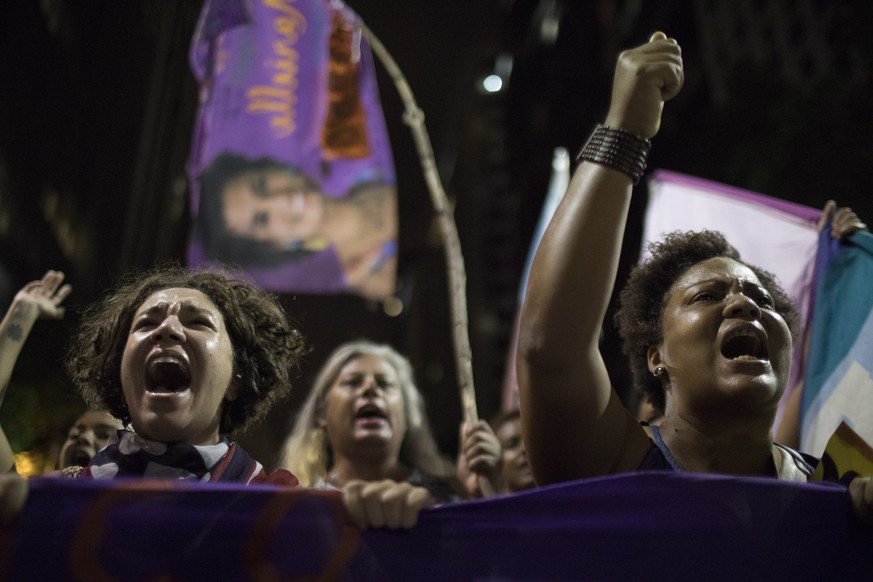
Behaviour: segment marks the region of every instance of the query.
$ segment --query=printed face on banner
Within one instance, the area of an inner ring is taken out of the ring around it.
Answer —
[[[224,223],[232,236],[244,237],[270,244],[278,249],[301,246],[304,241],[315,238],[319,234],[325,212],[324,196],[319,192],[300,175],[278,169],[249,170],[228,181],[222,191],[215,194],[221,197]]]
[[[232,263],[244,269],[264,288],[275,292],[323,294],[350,293],[379,301],[393,294],[396,280],[397,214],[395,172],[378,93],[370,50],[362,36],[359,17],[340,2],[317,2],[299,6],[277,1],[253,2],[246,22],[224,20],[217,3],[206,2],[192,47],[192,65],[201,87],[201,101],[190,165],[193,229],[188,249],[188,263],[193,266],[211,262]]]

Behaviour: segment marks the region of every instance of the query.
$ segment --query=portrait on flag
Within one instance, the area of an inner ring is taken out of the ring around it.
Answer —
[[[189,164],[192,230],[187,253],[190,266],[214,262],[231,263],[244,269],[263,287],[274,292],[324,294],[351,293],[378,300],[393,295],[396,280],[397,226],[396,180],[391,150],[380,102],[372,57],[357,15],[340,1],[331,0],[297,3],[289,0],[231,1],[210,0],[204,5],[191,48],[191,66],[200,85],[200,101]]]

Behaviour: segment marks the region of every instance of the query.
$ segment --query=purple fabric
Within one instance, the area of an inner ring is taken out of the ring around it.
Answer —
[[[194,227],[186,255],[189,266],[208,264],[202,240],[197,234],[201,203],[200,180],[205,169],[219,154],[239,154],[250,160],[269,158],[296,168],[313,181],[325,197],[345,197],[360,183],[371,182],[394,185],[396,180],[390,144],[381,107],[371,50],[361,33],[359,17],[339,0],[314,0],[302,3],[291,0],[207,0],[203,7],[190,51],[191,66],[200,86],[200,102],[188,165],[191,195],[190,206]],[[350,32],[352,58],[357,60],[357,97],[363,110],[368,154],[347,155],[326,150],[322,140],[329,109],[329,44],[334,16],[340,15]],[[236,263],[244,268],[263,288],[276,292],[339,293],[348,291],[344,273],[335,252],[329,247],[303,259],[249,268],[243,261],[212,255],[212,261]]]
[[[346,282],[342,268],[333,250],[329,248],[322,251],[293,262],[289,262],[273,268],[259,268],[249,267],[245,270],[253,279],[266,289],[274,291],[282,291],[306,294],[339,294],[346,290]],[[205,265],[209,263],[199,245],[192,239],[188,251],[188,265]]]
[[[348,524],[337,492],[162,481],[77,482],[46,478],[31,480],[31,494],[23,514],[10,528],[0,529],[0,580],[41,579],[100,579],[103,574],[128,581],[163,579],[290,579],[323,574],[327,580],[461,580],[696,579],[719,580],[758,579],[873,579],[873,530],[853,523],[845,490],[833,484],[795,484],[772,480],[684,473],[654,472],[622,475],[567,483],[495,499],[448,504],[423,512],[416,527],[407,531],[372,529],[360,532]]]

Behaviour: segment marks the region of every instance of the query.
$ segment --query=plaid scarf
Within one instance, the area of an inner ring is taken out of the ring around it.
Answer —
[[[147,440],[127,429],[120,429],[111,438],[109,444],[94,457],[82,476],[97,479],[107,479],[119,477],[235,482],[248,483],[263,473],[263,465],[251,459],[241,447],[224,439],[213,445],[166,444]]]

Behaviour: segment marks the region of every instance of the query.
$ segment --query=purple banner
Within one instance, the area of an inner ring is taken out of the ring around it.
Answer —
[[[363,37],[359,17],[339,0],[206,0],[191,48],[191,65],[200,85],[200,103],[189,162],[193,227],[187,259],[192,266],[217,261],[239,265],[267,290],[290,293],[354,293],[378,300],[393,294],[396,274],[397,223],[395,170],[377,87],[371,50]]]
[[[0,529],[0,580],[248,580],[608,580],[873,579],[873,529],[854,523],[844,487],[831,484],[797,484],[768,479],[677,473],[639,473],[579,481],[493,499],[446,505],[422,512],[418,526],[410,530],[355,529],[348,520],[337,492],[152,481],[80,482],[46,478],[31,480],[31,495],[22,515],[9,527]]]

